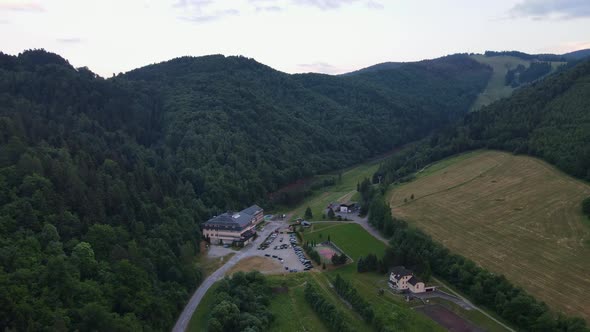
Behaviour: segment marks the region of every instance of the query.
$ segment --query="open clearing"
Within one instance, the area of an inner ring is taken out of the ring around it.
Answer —
[[[496,100],[510,96],[515,89],[510,86],[505,85],[505,77],[509,69],[513,69],[522,63],[526,68],[530,66],[531,61],[512,56],[495,56],[489,57],[480,54],[478,55],[471,55],[472,58],[481,63],[486,64],[492,67],[493,71],[492,75],[484,91],[479,95],[471,108],[472,111],[476,111],[482,107],[490,104]],[[553,71],[560,65],[565,64],[561,62],[551,62]]]
[[[393,189],[390,199],[394,215],[409,221],[425,231],[448,248],[469,258],[492,272],[500,273],[555,309],[590,320],[590,230],[581,213],[581,201],[590,195],[590,186],[562,173],[543,161],[533,158],[492,151],[479,151],[443,161],[428,168],[413,181]]]
[[[303,232],[304,241],[314,241],[317,243],[327,241],[329,236],[331,241],[339,247],[347,255],[355,261],[360,257],[372,253],[382,258],[385,251],[385,244],[377,240],[367,232],[359,225],[354,223],[342,223],[332,227],[328,227],[317,230],[307,231]]]
[[[440,305],[429,305],[416,308],[416,310],[431,318],[449,331],[454,332],[482,332],[483,330],[478,328],[462,318],[453,312],[444,307]]]
[[[275,260],[265,257],[253,256],[240,260],[234,267],[228,271],[227,275],[230,275],[234,273],[239,271],[243,272],[258,271],[262,273],[284,273],[284,267],[279,263]]]
[[[312,220],[325,220],[326,218],[322,216],[325,212],[326,208],[331,202],[352,200],[356,193],[357,183],[361,182],[365,178],[371,178],[378,168],[380,160],[368,162],[343,171],[341,179],[335,185],[320,189],[309,197],[295,209],[290,212],[293,219],[304,216],[305,209],[309,206],[311,208],[313,216]],[[335,176],[338,177],[337,173]]]

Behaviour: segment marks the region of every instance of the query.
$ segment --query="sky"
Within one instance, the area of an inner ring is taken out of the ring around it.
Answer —
[[[590,47],[590,0],[287,0],[16,0],[0,0],[0,52],[18,54],[24,50],[42,48],[59,54],[76,67],[85,66],[104,77],[184,55],[198,56],[210,54],[241,55],[252,58],[283,72],[320,72],[330,74],[344,73],[386,61],[413,61],[466,52],[482,53],[486,50],[518,50],[529,53],[562,53]]]

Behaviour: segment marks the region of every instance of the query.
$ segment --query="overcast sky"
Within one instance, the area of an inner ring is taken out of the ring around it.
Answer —
[[[76,67],[85,66],[105,77],[149,64],[185,55],[199,56],[208,54],[243,55],[285,72],[307,72],[342,73],[385,61],[408,61],[432,58],[459,52],[482,52],[486,50],[519,50],[530,53],[561,53],[590,47],[590,0],[432,0],[428,1],[410,0],[46,0],[36,1],[0,0],[0,51],[15,55],[26,49],[41,48],[60,54]]]

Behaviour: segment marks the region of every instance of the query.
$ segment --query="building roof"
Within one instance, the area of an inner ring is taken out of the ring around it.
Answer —
[[[340,204],[340,206],[344,206],[348,207],[355,206],[356,204],[356,202],[352,202],[349,201],[345,202],[344,202]]]
[[[390,269],[390,273],[392,274],[398,279],[405,276],[412,275],[413,275],[412,271],[407,269],[403,266],[397,266]]]
[[[255,205],[236,213],[227,212],[217,216],[213,217],[203,224],[204,227],[231,229],[241,230],[249,225],[254,217],[255,214],[262,211],[262,208],[256,205]]]
[[[420,281],[415,277],[413,275],[408,281],[408,283],[414,286]]]
[[[230,229],[241,229],[245,227],[251,222],[252,216],[249,215],[236,213],[236,214],[224,213],[214,217],[205,222],[203,226],[210,227],[216,227]]]
[[[262,208],[256,205],[253,205],[241,211],[240,212],[240,213],[247,214],[253,216],[260,212],[264,211],[263,210]]]

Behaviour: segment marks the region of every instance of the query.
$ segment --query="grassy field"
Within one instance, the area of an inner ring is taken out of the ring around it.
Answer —
[[[341,181],[335,185],[321,189],[305,199],[299,207],[294,209],[290,212],[293,219],[304,216],[305,209],[309,206],[311,208],[313,216],[312,220],[325,220],[322,217],[328,204],[334,202],[358,199],[356,188],[357,183],[361,182],[365,178],[371,178],[379,166],[379,161],[372,161],[374,162],[365,163],[343,171]]]
[[[472,106],[471,111],[477,110],[483,106],[488,105],[494,101],[511,95],[514,90],[514,88],[505,85],[505,76],[509,69],[516,68],[520,63],[526,67],[530,65],[531,61],[524,60],[517,57],[509,56],[501,56],[487,57],[483,55],[471,55],[472,58],[481,63],[486,64],[492,67],[493,71],[492,75],[485,90],[480,94]],[[554,70],[563,63],[557,62],[552,62],[552,69]]]
[[[341,249],[350,257],[355,261],[361,256],[365,256],[370,253],[376,254],[380,257],[385,253],[385,244],[377,240],[363,229],[360,225],[351,223],[341,223],[330,227],[326,227],[303,232],[304,241],[314,241],[318,243],[326,241],[329,235],[331,241],[337,245]]]
[[[511,56],[501,56],[487,57],[483,55],[472,55],[471,57],[481,63],[491,66],[493,70],[492,76],[489,81],[484,91],[477,98],[471,109],[473,111],[477,110],[483,106],[488,105],[494,101],[511,95],[514,89],[510,86],[505,86],[505,76],[509,69],[516,68],[520,63],[528,68],[530,61]]]
[[[566,175],[538,159],[490,151],[479,151],[443,161],[424,170],[414,181],[394,188],[390,198],[394,215],[410,221],[452,250],[466,256],[490,271],[506,275],[509,280],[522,287],[555,309],[590,319],[590,278],[590,228],[584,224],[581,212],[581,201],[590,195],[590,186]],[[415,199],[409,199],[413,193]]]
[[[273,297],[270,308],[272,313],[275,315],[275,319],[269,331],[279,332],[320,331],[318,332],[328,331],[318,316],[308,304],[305,300],[303,290],[306,282],[313,282],[308,274],[303,274],[293,274],[283,277],[273,276],[269,277],[271,282],[276,285],[285,286],[289,287],[289,292],[278,294]]]

